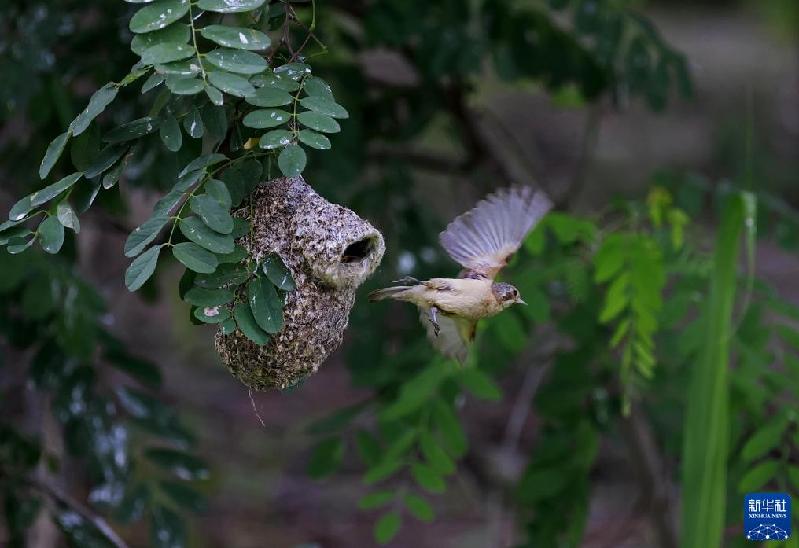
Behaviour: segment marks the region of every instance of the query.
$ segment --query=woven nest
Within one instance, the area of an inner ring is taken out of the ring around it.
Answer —
[[[329,202],[320,196],[300,177],[276,179],[260,187],[253,193],[249,207],[238,211],[237,216],[249,217],[253,228],[252,234],[240,242],[259,261],[272,252],[279,255],[294,277],[296,290],[286,294],[284,309],[285,327],[264,346],[256,345],[238,331],[228,335],[217,333],[215,343],[224,365],[246,385],[255,390],[290,387],[313,373],[341,343],[357,289],[380,263],[385,250],[382,235],[369,223],[347,208]]]

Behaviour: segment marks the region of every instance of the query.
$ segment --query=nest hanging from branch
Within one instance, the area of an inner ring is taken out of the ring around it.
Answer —
[[[341,343],[355,297],[356,290],[379,265],[385,250],[384,238],[372,225],[347,208],[329,202],[320,196],[300,177],[276,179],[258,188],[251,197],[250,207],[237,211],[237,216],[247,217],[252,224],[252,232],[240,242],[259,262],[272,252],[278,255],[292,273],[297,289],[287,293],[284,305],[284,327],[264,347],[255,344],[238,331],[228,335],[217,333],[215,343],[224,365],[247,386],[255,390],[290,387],[313,373]]]

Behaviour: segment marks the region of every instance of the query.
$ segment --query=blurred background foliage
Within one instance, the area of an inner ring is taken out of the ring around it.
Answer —
[[[799,493],[797,416],[799,219],[796,212],[799,132],[796,49],[799,11],[792,1],[673,3],[577,0],[376,1],[266,3],[264,19],[225,18],[267,30],[277,44],[285,26],[268,14],[296,10],[286,35],[316,74],[325,79],[348,114],[328,151],[309,150],[304,176],[320,193],[357,211],[383,230],[388,251],[373,287],[407,274],[420,278],[456,272],[437,246],[437,234],[447,221],[492,189],[514,182],[543,187],[558,205],[527,241],[506,275],[530,305],[484,322],[470,367],[459,368],[434,356],[413,311],[399,305],[355,305],[345,346],[316,376],[284,393],[249,394],[215,362],[211,329],[189,327],[187,306],[178,299],[178,262],[165,260],[137,295],[125,291],[123,244],[188,162],[214,145],[213,137],[190,138],[173,154],[155,133],[137,141],[117,186],[98,195],[56,256],[34,248],[16,256],[0,250],[0,543],[18,546],[183,546],[369,546],[377,542],[423,546],[735,546],[742,544],[740,494],[769,488]],[[45,150],[105,82],[121,80],[135,62],[128,25],[137,2],[11,1],[0,10],[0,201],[4,209],[42,185],[36,174]],[[72,141],[54,172],[59,176],[82,169],[103,131],[146,115],[152,104],[135,85],[127,86],[83,139]],[[250,136],[233,116],[228,129]],[[702,468],[706,452],[716,455],[710,469]]]

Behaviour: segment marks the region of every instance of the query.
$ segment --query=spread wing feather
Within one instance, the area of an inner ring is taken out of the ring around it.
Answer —
[[[512,187],[507,189],[502,189],[480,201],[473,209],[455,218],[440,235],[441,245],[453,259],[467,269],[493,279],[502,267],[506,265],[508,259],[519,247],[527,234],[553,205],[544,193],[535,191],[529,187]]]
[[[420,320],[425,327],[428,338],[433,346],[445,357],[453,358],[462,363],[466,361],[470,344],[474,339],[476,323],[468,320],[458,319],[447,316],[440,313],[437,318],[440,330],[437,336],[429,318],[429,309],[420,308]]]

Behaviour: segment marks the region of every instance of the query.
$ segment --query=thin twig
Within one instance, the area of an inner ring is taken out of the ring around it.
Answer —
[[[117,548],[128,548],[127,544],[110,526],[106,520],[81,503],[57,486],[45,480],[38,478],[26,478],[29,485],[63,505],[68,507],[75,512],[88,521],[99,531]]]

